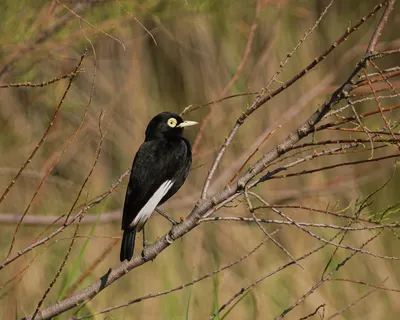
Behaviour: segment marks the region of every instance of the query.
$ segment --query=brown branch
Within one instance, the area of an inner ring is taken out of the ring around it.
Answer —
[[[355,305],[359,302],[367,297],[372,293],[376,291],[378,289],[374,289],[369,291],[368,292],[346,306],[329,317],[326,319],[329,320],[333,319],[347,310]],[[327,279],[330,280],[334,280],[332,279]],[[383,280],[386,281],[386,280],[387,279]]]
[[[0,203],[3,201],[21,174],[26,167],[32,160],[38,150],[42,145],[46,139],[53,125],[67,95],[74,79],[82,63],[87,51],[86,47],[74,71],[74,75],[69,78],[68,84],[57,106],[50,122],[47,128],[42,137],[34,149],[17,174],[8,186],[0,198]],[[21,217],[14,232],[10,246],[7,254],[7,258],[9,258],[15,242],[18,231],[22,223],[23,219],[27,213],[31,206],[39,191],[43,185],[51,171],[55,166],[59,159],[58,159],[53,166],[49,169],[47,173],[43,178],[37,188],[32,198]]]
[[[205,218],[201,219],[200,223],[206,222],[221,221],[241,222],[254,223],[254,222],[261,223],[271,224],[286,225],[290,225],[294,226],[296,223],[300,226],[318,228],[323,228],[339,230],[346,231],[353,231],[372,230],[390,228],[400,228],[400,223],[394,223],[378,225],[371,226],[353,227],[334,225],[330,224],[312,223],[306,222],[288,221],[269,219],[258,218],[236,217],[214,216],[216,217]]]
[[[230,144],[240,127],[249,116],[267,102],[292,85],[304,76],[327,57],[332,51],[346,40],[348,36],[357,30],[380,9],[385,5],[386,1],[384,1],[373,8],[371,12],[366,15],[351,28],[348,28],[344,34],[317,58],[316,58],[305,68],[280,87],[267,95],[260,94],[251,105],[237,120],[233,128],[221,147],[210,169],[203,187],[201,198],[204,200],[207,196],[207,192],[212,179],[221,160],[227,148]],[[363,58],[358,64],[351,74],[347,81],[339,88],[334,92],[330,99],[325,102],[298,130],[297,135],[292,134],[286,139],[272,152],[267,156],[275,159],[282,154],[289,145],[293,145],[313,131],[314,127],[329,110],[343,98],[345,92],[348,93],[352,87],[353,78],[365,67],[366,58]],[[257,164],[257,170],[262,170],[260,164],[265,162],[266,154]],[[242,179],[247,181],[253,176],[253,172],[248,172]],[[245,185],[240,182],[241,188]],[[283,147],[283,151],[277,151]]]
[[[400,260],[400,257],[388,256],[380,255],[364,250],[346,245],[342,245],[325,239],[310,231],[304,227],[300,225],[295,221],[290,218],[281,211],[276,209],[272,207],[271,209],[282,217],[288,221],[292,223],[298,228],[313,238],[314,238],[320,241],[333,246],[333,247],[340,248],[355,252],[358,252],[378,258],[390,260]],[[253,195],[263,203],[267,205],[268,205],[268,203],[258,195],[252,192],[249,193]]]
[[[121,183],[123,178],[129,174],[131,170],[128,170],[122,174],[115,183],[112,184],[109,190],[97,197],[87,205],[82,208],[74,217],[70,219],[60,227],[49,235],[41,239],[36,241],[29,246],[17,252],[15,255],[4,260],[0,266],[0,270],[20,257],[30,251],[39,246],[44,244],[61,232],[67,227],[75,222],[81,216],[92,208],[99,204],[113,192]]]
[[[80,222],[82,219],[83,215],[81,215],[78,220],[78,224],[76,226],[73,237],[68,248],[63,260],[56,274],[40,300],[32,316],[32,320],[34,320],[46,298],[48,294],[54,285],[61,274],[67,262],[79,232]],[[68,218],[73,211],[83,190],[90,178],[98,162],[100,156],[105,135],[101,130],[101,116],[99,122],[99,127],[101,136],[96,152],[95,158],[93,162],[92,166],[77,195],[73,204],[69,212],[66,217],[64,224],[68,222]],[[87,103],[86,112],[92,100],[92,95],[93,93],[96,74],[96,70],[94,73],[92,84],[92,89],[88,104]],[[96,55],[94,55],[94,71],[96,68]],[[88,190],[87,196],[89,196],[89,192]],[[85,205],[88,204],[86,200]],[[81,121],[81,126],[83,123]]]
[[[190,105],[183,110],[180,114],[182,116],[188,113],[204,107],[212,105],[232,98],[245,96],[254,95],[260,94],[262,92],[250,92],[246,93],[242,93],[230,95],[201,105]]]
[[[387,73],[385,75],[386,78],[391,78],[395,77],[400,76],[400,71],[395,71]],[[354,89],[355,88],[356,88],[367,85],[368,83],[369,82],[365,79],[366,80],[361,80],[355,83]],[[380,75],[370,79],[371,84],[372,83],[375,83],[384,80],[384,78]]]
[[[122,41],[103,30],[95,25],[94,25],[85,19],[77,12],[73,9],[70,9],[69,7],[59,0],[55,0],[73,15],[80,20],[81,20],[87,24],[91,27],[95,29],[103,34],[108,37],[112,39],[121,44],[124,50],[126,50],[125,44]]]
[[[67,78],[71,78],[72,76],[76,76],[76,73],[79,72],[83,72],[83,70],[76,70],[78,71],[76,72],[72,72],[64,75],[60,77],[56,77],[47,81],[40,83],[33,83],[29,82],[19,83],[13,83],[2,85],[0,85],[0,88],[10,88],[29,87],[35,87],[33,88],[43,87],[54,83]]]
[[[311,317],[316,315],[320,308],[321,309],[322,307],[323,313],[324,315],[325,309],[326,304],[322,304],[318,306],[315,310],[315,311],[299,319],[300,320],[305,320]],[[324,319],[323,315],[322,318],[323,319]]]
[[[275,270],[259,278],[247,286],[242,288],[236,293],[226,302],[219,308],[217,312],[210,316],[209,320],[213,319],[218,315],[229,305],[240,296],[242,295],[248,290],[254,287],[259,283],[272,276],[292,265],[296,262],[292,261],[281,266]],[[298,258],[295,260],[299,261],[303,260],[324,248],[327,244],[321,244],[323,245],[317,247]],[[339,232],[330,239],[330,241],[332,241],[342,232]]]
[[[65,97],[68,92],[73,80],[77,74],[77,72],[82,62],[85,55],[86,55],[87,49],[85,50],[79,61],[79,62],[74,71],[69,79],[69,82],[59,103],[56,108],[52,118],[45,132],[35,148],[34,149],[31,154],[7,187],[3,193],[0,198],[0,204],[4,200],[8,193],[11,189],[28,164],[30,163],[38,150],[45,140],[49,132],[52,127],[55,120],[61,107]]]
[[[373,94],[377,105],[382,118],[383,119],[386,126],[392,137],[393,138],[395,139],[395,137],[390,124],[389,123],[386,117],[381,104],[369,78],[367,73],[365,69],[364,71],[364,74],[368,83],[369,86]],[[387,77],[386,79],[382,73],[382,77],[386,80],[387,80]]]
[[[42,43],[48,39],[52,35],[58,31],[67,24],[70,19],[74,17],[72,14],[68,13],[57,20],[53,23],[47,29],[43,31],[33,40],[27,41],[24,45],[20,50],[9,55],[10,58],[5,62],[3,68],[0,69],[0,78],[5,74],[12,69],[15,63],[22,57],[30,51],[37,47],[37,45]],[[77,13],[81,13],[90,8],[97,3],[100,3],[100,1],[88,0],[77,4],[72,10]]]
[[[26,215],[24,219],[24,225],[47,225],[56,226],[63,225],[64,223],[61,218],[65,217],[65,215],[59,216],[32,215]],[[0,213],[0,224],[13,224],[18,223],[21,218],[22,214],[14,213]],[[117,210],[119,211],[107,212],[102,214],[99,220],[99,223],[109,223],[121,220],[121,210]],[[97,215],[91,214],[86,214],[82,220],[80,224],[92,224],[97,221],[98,218]]]
[[[356,116],[352,116],[350,117],[346,117],[341,120],[324,124],[319,126],[315,128],[315,131],[319,131],[336,126],[348,123],[356,119]],[[365,112],[358,115],[362,118],[367,117],[373,115],[378,114],[382,112],[387,112],[400,108],[400,104],[398,104],[392,106],[374,110]],[[352,129],[354,128],[339,128],[348,130]],[[369,131],[370,133],[373,131]]]
[[[264,240],[251,250],[244,255],[238,259],[230,263],[225,265],[218,269],[210,273],[197,278],[189,282],[174,288],[140,297],[118,305],[104,309],[94,314],[82,316],[74,319],[78,320],[81,319],[90,318],[96,315],[107,313],[111,311],[131,305],[145,300],[164,295],[180,290],[195,284],[196,283],[211,277],[218,273],[219,273],[238,264],[249,257],[259,249],[265,242],[270,239],[266,237]],[[272,235],[278,232],[281,229],[276,229],[272,234]]]
[[[79,225],[79,221],[75,229],[72,239],[62,262],[56,274],[53,278],[48,287],[44,293],[42,297],[38,303],[32,316],[32,320],[34,320],[36,317],[49,292],[55,284],[65,266],[74,244],[76,240],[76,238],[78,234],[80,223]],[[80,215],[79,220],[83,219]]]
[[[377,162],[383,160],[400,157],[400,154],[394,154],[392,155],[379,157],[377,158],[363,160],[343,162],[338,164],[323,167],[315,169],[308,170],[304,170],[300,172],[288,174],[270,176],[268,179],[278,179],[296,176],[300,176],[301,175],[314,173],[320,171],[324,171],[330,169],[334,169],[334,168],[346,166],[367,163]],[[259,183],[262,178],[258,180],[255,182]]]
[[[301,303],[309,296],[318,288],[323,284],[330,279],[332,275],[340,269],[351,259],[358,253],[356,252],[352,252],[348,257],[343,260],[329,273],[323,278],[310,288],[310,290],[308,291],[302,296],[293,304],[283,311],[279,316],[275,317],[275,320],[279,320],[283,318],[287,314],[295,308]],[[361,248],[365,247],[365,246],[380,235],[382,233],[377,233],[379,234],[375,235],[362,244]]]
[[[247,41],[245,51],[239,64],[233,76],[221,92],[217,100],[221,100],[228,92],[234,84],[238,78],[243,69],[246,62],[250,54],[253,41],[258,25],[257,21],[258,19],[258,15],[260,8],[260,2],[261,1],[257,0],[255,17],[251,27],[249,35]],[[205,129],[214,112],[214,107],[215,109],[216,104],[212,104],[208,113],[201,123],[200,128],[197,134],[193,143],[192,150],[193,154],[195,154],[200,143]]]
[[[295,259],[286,248],[282,245],[269,234],[261,224],[256,217],[254,212],[254,208],[248,195],[248,192],[246,188],[244,194],[248,205],[248,209],[252,215],[253,217],[253,222],[255,222],[265,235],[287,255],[293,261],[299,266],[303,269],[305,268],[299,263],[295,260]]]
[[[352,143],[360,144],[364,143],[369,142],[369,139],[361,139],[356,138],[352,139],[345,139],[327,140],[316,142],[317,141],[307,143],[299,144],[295,146],[293,146],[292,150],[306,148],[304,147],[315,146],[323,146],[331,144],[335,144]],[[382,142],[387,143],[395,143],[400,141],[400,137],[398,138],[393,139],[373,138],[373,142],[378,143]]]
[[[198,220],[213,210],[218,205],[242,193],[245,185],[256,175],[264,170],[265,165],[274,160],[285,153],[286,148],[300,140],[314,131],[314,127],[331,108],[331,107],[339,102],[353,87],[353,79],[365,66],[368,56],[361,59],[348,78],[314,114],[302,125],[297,130],[297,134],[291,134],[276,148],[264,155],[254,166],[251,171],[247,171],[239,180],[237,184],[228,186],[218,193],[211,199],[205,199],[198,202],[195,206],[192,211],[182,222],[175,226],[165,235],[144,250],[144,256],[136,254],[130,262],[125,261],[118,267],[114,269],[110,269],[105,275],[84,289],[76,293],[72,296],[56,303],[41,311],[38,315],[37,320],[42,319],[49,319],[58,315],[95,296],[105,288],[130,271],[147,262],[155,259],[157,255],[171,245],[175,240],[180,238],[185,234],[197,226]],[[231,133],[222,147],[209,173],[206,184],[209,184],[219,162],[226,148],[231,142],[233,137],[246,117],[256,110],[267,101],[273,97],[271,95],[264,97],[258,97],[252,105],[243,116],[239,118]],[[356,30],[367,20],[386,4],[386,0],[372,9],[370,13],[359,21],[355,26],[346,31],[344,35],[339,42],[335,42],[326,52],[327,55],[339,44],[343,42],[348,35]],[[309,66],[286,84],[291,85],[303,76],[308,71],[325,58],[321,55],[320,59],[316,59]],[[387,5],[384,15],[388,15],[393,9]],[[276,95],[285,89],[281,87],[279,90],[272,94]],[[368,49],[375,49],[371,44]],[[372,35],[378,39],[379,34]],[[324,247],[327,243],[324,243],[320,248]]]
[[[70,296],[76,289],[80,284],[82,284],[85,279],[90,276],[95,268],[110,254],[112,250],[120,241],[120,239],[114,239],[106,249],[100,254],[98,258],[93,261],[93,262],[81,275],[68,289],[65,294],[65,296]]]
[[[256,148],[247,158],[236,173],[235,174],[230,180],[229,183],[230,184],[236,179],[243,170],[246,165],[261,148],[264,143],[276,132],[277,128],[268,133],[266,136]]]
[[[380,289],[386,291],[395,292],[400,293],[400,289],[388,288],[381,285],[378,285],[362,281],[355,280],[342,278],[332,278],[328,280],[331,281],[333,281],[346,282],[363,285],[377,289]]]

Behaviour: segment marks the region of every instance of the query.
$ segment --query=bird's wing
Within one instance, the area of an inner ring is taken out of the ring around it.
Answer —
[[[127,229],[137,224],[139,232],[146,221],[150,216],[156,207],[173,186],[182,161],[181,157],[177,157],[172,154],[172,150],[169,150],[168,145],[163,141],[151,140],[153,141],[144,142],[136,154],[133,164],[125,200],[122,223],[122,229]]]
[[[173,186],[174,182],[175,181],[170,180],[166,180],[165,182],[161,184],[154,194],[153,194],[135,217],[132,223],[132,225],[137,225],[139,231],[141,230],[147,220],[160,202],[161,200],[171,188]]]

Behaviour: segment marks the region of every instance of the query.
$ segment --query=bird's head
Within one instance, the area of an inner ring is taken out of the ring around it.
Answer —
[[[149,140],[157,138],[168,137],[172,137],[183,136],[183,127],[192,126],[198,123],[194,121],[184,121],[178,114],[170,112],[162,112],[157,115],[153,118],[152,118],[147,127],[146,132],[146,140]]]

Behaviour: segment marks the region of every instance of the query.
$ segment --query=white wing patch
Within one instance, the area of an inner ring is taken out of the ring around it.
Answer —
[[[137,226],[138,231],[140,231],[143,227],[145,223],[151,215],[159,203],[166,194],[174,184],[174,181],[168,180],[162,184],[143,207],[135,218],[131,224],[131,226]]]

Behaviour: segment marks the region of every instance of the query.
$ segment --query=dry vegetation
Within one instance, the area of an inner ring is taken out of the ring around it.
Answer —
[[[394,1],[301,0],[215,1],[128,1],[116,0],[20,1],[6,0],[1,3],[0,90],[0,251],[0,319],[45,318],[60,314],[56,319],[80,319],[85,316],[101,319],[282,319],[394,319],[400,317],[400,270],[399,195],[400,177],[397,171],[400,142],[400,71],[399,4]],[[137,255],[129,264],[119,265],[120,221],[128,170],[150,117],[165,110],[183,113],[184,118],[202,123],[196,130],[186,130],[186,136],[193,142],[194,164],[188,180],[178,194],[164,205],[161,210],[182,223],[170,231],[171,225],[155,213],[149,222],[145,234],[156,243],[149,248],[150,263]],[[98,316],[99,311],[131,301],[128,305]],[[164,240],[168,231],[176,239],[171,246]]]

